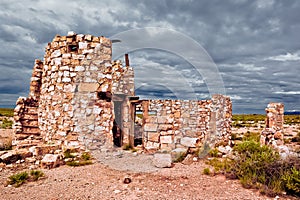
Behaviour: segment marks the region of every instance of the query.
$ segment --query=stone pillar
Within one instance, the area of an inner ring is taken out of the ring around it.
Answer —
[[[265,108],[266,114],[266,128],[271,128],[275,130],[279,130],[283,129],[284,117],[284,104],[282,103],[269,103],[266,109]]]
[[[275,147],[284,143],[283,140],[283,134],[284,114],[284,104],[282,103],[269,103],[266,109],[265,108],[266,114],[266,126],[264,130],[262,131],[260,139],[260,143],[263,145],[271,145]]]

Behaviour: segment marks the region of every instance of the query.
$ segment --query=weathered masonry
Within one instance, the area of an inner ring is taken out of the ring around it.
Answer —
[[[128,63],[124,66],[118,61],[112,61],[112,44],[110,40],[104,37],[98,37],[90,35],[76,34],[70,31],[67,36],[56,36],[46,48],[44,61],[36,60],[33,70],[30,86],[30,92],[28,97],[20,97],[15,108],[15,123],[14,127],[15,137],[15,148],[21,148],[46,144],[54,144],[69,147],[77,147],[93,149],[120,147],[126,144],[132,145],[141,145],[146,150],[170,150],[181,147],[192,147],[201,146],[205,140],[216,141],[227,141],[231,131],[231,118],[232,114],[231,101],[228,97],[221,95],[213,95],[212,99],[208,100],[142,100],[134,94],[134,70]]]
[[[266,109],[265,108],[266,114],[266,126],[264,130],[262,131],[260,139],[261,144],[271,145],[276,146],[285,144],[284,143],[284,134],[283,130],[284,118],[284,104],[282,103],[269,103]]]

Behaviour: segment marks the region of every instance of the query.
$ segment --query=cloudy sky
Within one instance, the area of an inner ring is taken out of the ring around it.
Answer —
[[[28,95],[30,78],[35,58],[42,59],[45,45],[57,34],[64,35],[71,30],[79,33],[110,37],[128,30],[150,27],[158,27],[176,31],[195,41],[205,49],[216,65],[223,80],[225,91],[233,100],[233,112],[238,113],[263,113],[268,102],[283,102],[286,110],[300,110],[300,12],[300,1],[296,0],[173,0],[121,0],[103,0],[99,1],[83,0],[62,1],[52,0],[12,0],[0,2],[0,39],[1,43],[0,54],[0,107],[13,107],[18,97]],[[191,65],[186,59],[167,51],[155,49],[145,49],[130,53],[130,63],[135,69],[137,94],[150,98],[174,98],[174,87],[183,92],[186,87],[187,99],[192,92],[198,98],[209,98],[206,79],[199,74],[195,72],[195,66]],[[180,51],[185,52],[189,51],[191,45],[182,43]],[[170,41],[170,37],[166,34],[166,40]]]

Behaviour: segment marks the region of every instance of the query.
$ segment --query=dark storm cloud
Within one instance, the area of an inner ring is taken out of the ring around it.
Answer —
[[[36,58],[42,59],[45,45],[57,34],[64,35],[71,30],[76,32],[109,37],[120,32],[134,28],[153,27],[169,28],[180,32],[192,38],[204,47],[218,66],[228,95],[232,96],[234,112],[264,112],[264,108],[269,101],[281,101],[285,103],[287,110],[300,110],[300,102],[299,98],[300,86],[299,76],[300,70],[300,45],[299,41],[300,25],[300,1],[294,0],[287,1],[283,0],[230,0],[226,1],[216,0],[204,1],[200,0],[171,0],[149,1],[132,0],[120,1],[115,0],[105,1],[60,1],[48,0],[40,1],[36,0],[18,1],[0,2],[0,39],[1,43],[0,54],[0,106],[13,105],[18,96],[27,95],[32,67]],[[175,87],[187,96],[195,91],[197,97],[205,98],[210,97],[204,79],[186,60],[170,53],[154,50],[149,50],[130,53],[130,61],[136,72],[136,84],[141,95],[148,96],[158,96],[171,99],[174,95],[169,87]],[[188,89],[176,84],[178,76]],[[182,45],[181,51],[188,51],[190,46]],[[156,76],[157,71],[161,72],[162,76]]]

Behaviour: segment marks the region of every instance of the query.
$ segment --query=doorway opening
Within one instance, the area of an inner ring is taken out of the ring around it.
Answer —
[[[114,101],[114,107],[115,119],[113,123],[113,129],[112,127],[113,137],[113,142],[115,146],[120,147],[123,145],[123,141],[122,120],[122,101]]]

